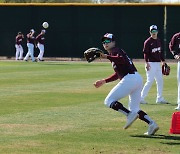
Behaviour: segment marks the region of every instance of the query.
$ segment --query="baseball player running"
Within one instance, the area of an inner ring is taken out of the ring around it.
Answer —
[[[16,56],[15,54],[16,60],[23,60],[23,51],[22,42],[24,38],[24,34],[23,36],[22,32],[18,32],[18,33],[15,40],[16,40],[15,49],[16,47]]]
[[[40,51],[38,57],[37,56],[38,61],[44,61],[43,58],[44,53],[44,49],[45,37],[44,36],[46,32],[47,31],[43,29],[42,31],[41,29],[41,32],[36,38],[37,43],[38,41],[37,46],[38,47]]]
[[[95,87],[98,88],[107,83],[120,79],[120,81],[110,92],[107,96],[104,102],[106,106],[124,114],[126,117],[127,115],[127,121],[125,127],[124,125],[124,129],[127,129],[138,117],[149,125],[148,131],[144,134],[149,135],[154,135],[155,133],[159,128],[157,125],[144,111],[140,110],[141,91],[143,83],[142,78],[135,67],[133,63],[124,51],[116,46],[114,35],[110,33],[108,33],[103,36],[102,41],[103,46],[105,50],[107,50],[109,54],[101,54],[101,57],[104,58],[108,59],[111,61],[113,69],[114,69],[115,73],[107,78],[96,81],[94,84]],[[119,100],[125,97],[125,96],[129,96],[129,100],[128,109],[123,106],[118,100]]]
[[[180,32],[177,33],[173,35],[169,44],[169,47],[170,51],[173,55],[176,60],[178,60],[177,70],[177,74],[178,88],[178,95],[177,102],[178,106],[174,109],[179,110],[180,110]]]
[[[145,97],[146,97],[155,79],[157,87],[157,94],[156,103],[161,104],[168,104],[168,102],[164,99],[162,95],[163,91],[163,76],[162,72],[161,63],[165,64],[165,61],[164,56],[162,51],[161,42],[159,38],[157,37],[158,33],[158,29],[156,25],[152,25],[151,27],[150,25],[150,37],[144,42],[144,46],[143,50],[145,62],[145,68],[146,72],[147,80],[145,84],[141,93],[141,104],[147,104],[146,100],[145,102]]]
[[[34,33],[35,33],[34,29],[31,29],[29,33],[27,35],[27,43],[28,51],[24,59],[26,61],[28,61],[29,57],[30,56],[31,56],[32,62],[36,62],[35,58],[34,57],[34,46],[35,40]]]

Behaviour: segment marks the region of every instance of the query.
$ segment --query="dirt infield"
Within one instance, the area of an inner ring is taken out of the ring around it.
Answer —
[[[47,61],[87,61],[83,58],[68,57],[44,57],[44,60]],[[0,56],[0,60],[3,60],[1,61],[6,60],[4,61],[8,60],[8,61],[10,60],[15,61],[15,57],[10,57]],[[169,63],[175,63],[178,62],[174,59],[166,59],[166,62]],[[99,62],[97,61],[102,62],[109,62],[109,60],[103,59],[99,59],[101,60],[97,59],[94,61]],[[133,59],[134,62],[144,62],[144,59]]]

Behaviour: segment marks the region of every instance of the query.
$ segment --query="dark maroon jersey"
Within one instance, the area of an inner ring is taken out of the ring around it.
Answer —
[[[159,38],[155,39],[154,39],[151,37],[149,37],[144,43],[143,54],[144,52],[146,62],[159,62],[164,61],[164,54],[162,50],[161,42]]]
[[[16,44],[18,45],[22,45],[23,37],[19,35],[17,35],[16,38]]]
[[[30,35],[32,34],[30,33],[28,34],[27,35],[27,43],[29,43],[34,44],[35,40],[35,37],[33,36],[31,37]]]
[[[174,55],[176,55],[180,53],[180,32],[175,34],[174,33],[173,37],[172,37],[170,42],[169,45],[170,52]]]
[[[121,79],[128,74],[134,74],[137,70],[134,65],[130,58],[127,55],[123,50],[116,47],[114,49],[113,47],[111,54],[107,56],[107,60],[108,59],[111,61],[113,69],[114,69],[115,73],[109,77],[105,79],[107,84],[108,81],[109,82],[113,81],[119,79],[117,78]]]
[[[36,38],[37,42],[41,44],[44,44],[45,43],[45,39],[44,34],[39,34]]]

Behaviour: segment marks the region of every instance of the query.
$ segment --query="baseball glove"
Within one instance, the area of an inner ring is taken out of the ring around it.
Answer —
[[[100,58],[101,57],[101,53],[103,53],[103,51],[97,48],[96,48],[92,47],[94,48],[90,48],[85,51],[84,54],[85,59],[89,62],[89,63],[93,61],[97,58]]]
[[[170,65],[169,67],[166,63],[162,65],[162,74],[165,75],[169,75],[170,73]]]

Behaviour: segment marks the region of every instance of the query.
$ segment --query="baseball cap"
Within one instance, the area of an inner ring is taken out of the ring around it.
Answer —
[[[36,30],[32,29],[29,31],[34,33],[35,31]]]
[[[114,41],[115,39],[113,34],[111,33],[106,33],[102,38],[101,40],[102,42],[107,39],[108,40]]]
[[[43,29],[40,31],[46,33],[46,31],[47,30]]]
[[[158,29],[156,25],[151,25],[150,28],[150,32],[158,32]]]
[[[23,32],[18,32],[18,35],[21,35],[22,33]]]

